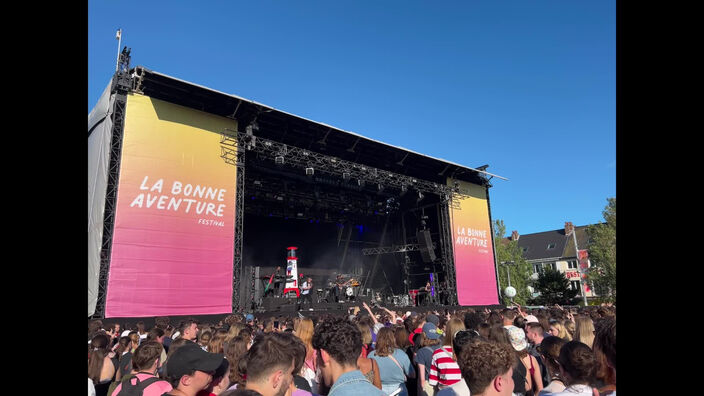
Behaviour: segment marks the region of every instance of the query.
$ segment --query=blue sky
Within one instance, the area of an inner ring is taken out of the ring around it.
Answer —
[[[114,72],[118,48],[115,32],[122,28],[122,44],[132,48],[132,66],[140,66],[223,92],[240,96],[296,115],[417,152],[470,167],[489,164],[487,171],[510,179],[493,178],[490,193],[492,218],[504,220],[509,235],[512,229],[526,234],[561,228],[566,220],[580,226],[601,221],[607,197],[616,197],[616,60],[615,1],[348,1],[222,1],[200,2],[172,1],[88,1],[88,112],[93,107]]]

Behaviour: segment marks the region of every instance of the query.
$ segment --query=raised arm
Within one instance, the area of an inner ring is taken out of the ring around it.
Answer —
[[[372,312],[370,308],[366,303],[367,302],[363,302],[363,306],[369,313],[375,324],[378,324],[378,322],[375,316]]]

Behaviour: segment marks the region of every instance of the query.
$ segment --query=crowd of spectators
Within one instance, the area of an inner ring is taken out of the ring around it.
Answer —
[[[204,396],[259,395],[263,396],[348,395],[450,396],[455,395],[616,395],[616,310],[614,306],[560,307],[526,309],[517,305],[500,309],[476,309],[462,308],[439,311],[396,311],[363,305],[348,314],[317,313],[270,316],[266,314],[232,314],[217,323],[200,323],[192,318],[173,325],[168,317],[154,318],[154,326],[148,330],[143,322],[129,323],[89,321],[88,348],[88,378],[89,396],[145,395]]]

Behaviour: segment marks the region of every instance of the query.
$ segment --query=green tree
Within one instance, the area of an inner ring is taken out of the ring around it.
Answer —
[[[506,229],[503,220],[496,220],[494,223],[494,240],[496,259],[498,265],[499,283],[500,293],[506,304],[510,302],[509,298],[503,295],[505,289],[508,285],[508,280],[507,269],[510,273],[510,285],[516,289],[516,295],[512,301],[525,306],[531,297],[527,289],[530,282],[531,268],[522,255],[521,249],[518,245],[518,241],[510,241],[505,239]]]
[[[535,283],[535,290],[541,294],[532,301],[540,305],[550,306],[555,304],[566,305],[576,305],[579,299],[575,298],[579,290],[571,290],[569,287],[569,281],[564,274],[551,268],[547,268],[539,273],[539,277]]]
[[[587,279],[592,284],[597,295],[601,297],[602,301],[608,301],[616,304],[616,197],[607,199],[607,204],[602,213],[604,219],[604,223],[588,226],[587,231],[590,238],[590,244],[588,245],[589,257],[591,266],[587,272]]]

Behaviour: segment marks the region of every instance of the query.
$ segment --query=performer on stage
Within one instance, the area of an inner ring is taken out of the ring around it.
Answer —
[[[312,278],[308,277],[301,285],[301,304],[303,304],[307,301],[310,305],[311,303],[312,305],[311,290],[313,286]],[[299,306],[299,311],[300,309],[300,304]]]
[[[334,290],[334,298],[335,302],[339,302],[344,294],[343,290],[347,284],[342,274],[338,274],[336,280]]]

